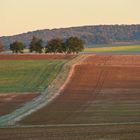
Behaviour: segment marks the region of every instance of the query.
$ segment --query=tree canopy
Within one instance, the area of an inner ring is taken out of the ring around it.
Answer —
[[[42,53],[43,51],[43,44],[42,46],[43,42],[42,39],[36,38],[38,37],[33,36],[33,37],[30,44],[29,48],[30,52]]]
[[[95,44],[110,44],[111,42],[109,38],[107,37],[108,36],[102,33],[99,33],[94,36],[94,41],[93,39],[94,43]]]
[[[68,54],[73,53],[77,53],[81,52],[84,48],[84,42],[80,39],[76,37],[71,37],[66,40],[65,41],[57,38],[55,39],[53,39],[49,41],[48,42],[46,46],[46,53],[66,53]]]
[[[80,39],[77,37],[71,37],[67,39],[65,43],[65,49],[67,53],[77,53],[81,52],[84,48],[84,42]]]
[[[55,38],[47,42],[47,44],[44,49],[43,44],[43,40],[38,38],[34,36],[33,37],[30,43],[29,50],[32,54],[32,52],[39,53],[43,53],[45,50],[45,53],[67,53],[65,54],[77,53],[81,52],[84,48],[84,42],[80,39],[77,37],[69,37],[69,38],[64,40],[57,38]],[[13,53],[23,53],[24,45],[22,42],[16,41],[11,44],[10,45],[10,49],[11,49]]]
[[[10,45],[10,49],[11,49],[13,53],[23,53],[24,48],[24,44],[22,42],[16,41],[11,44]]]
[[[48,42],[46,46],[46,53],[63,53],[64,51],[63,44],[62,46],[63,41],[61,39],[57,38],[55,39],[53,39],[49,41]]]

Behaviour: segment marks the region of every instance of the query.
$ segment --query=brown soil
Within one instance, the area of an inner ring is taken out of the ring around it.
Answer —
[[[55,59],[53,60],[58,59],[71,59],[77,56],[75,55],[71,55],[57,54],[53,55],[55,54],[0,54],[0,60],[38,60],[51,59]]]
[[[26,128],[18,128],[10,129],[12,128],[6,129],[0,129],[0,139],[3,140],[139,140],[140,136],[140,125],[120,125],[118,126],[99,126],[81,127],[58,127],[42,128],[38,127]]]
[[[81,124],[90,123],[102,123],[135,122],[140,122],[140,111],[139,113],[140,107],[140,55],[133,56],[135,55],[113,55],[115,56],[107,55],[96,55],[94,56],[90,56],[80,64],[76,65],[72,76],[66,87],[64,89],[60,94],[52,103],[36,112],[27,117],[20,122],[20,124],[70,124],[83,123]]]
[[[26,94],[22,93],[12,93],[4,94],[6,93],[2,94],[1,92],[0,97],[0,116],[5,115],[9,113],[10,113],[16,109],[20,107],[25,103],[29,101],[38,96],[38,94],[34,93],[24,93]]]

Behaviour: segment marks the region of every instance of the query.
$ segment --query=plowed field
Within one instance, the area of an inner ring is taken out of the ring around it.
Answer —
[[[41,60],[46,59],[71,59],[75,57],[77,55],[67,55],[61,54],[63,55],[59,54],[54,54],[56,55],[52,54],[17,54],[19,55],[15,54],[7,54],[9,55],[5,54],[0,54],[0,60],[38,60],[43,59]]]
[[[24,119],[19,123],[24,124],[36,124],[34,125],[43,124],[76,124],[107,123],[136,122],[140,122],[140,56],[133,56],[129,55],[129,56],[125,55],[121,56],[117,55],[113,56],[109,55],[97,55],[95,56],[90,56],[79,65],[76,65],[71,79],[65,88],[60,94],[60,96],[55,99],[51,104],[43,108]]]
[[[10,113],[16,109],[20,107],[25,103],[29,101],[38,96],[38,94],[34,93],[29,93],[21,94],[15,93],[7,94],[3,93],[5,94],[0,94],[0,116],[5,115],[9,113]]]
[[[23,139],[58,140],[103,140],[101,139],[110,140],[139,140],[140,136],[140,55],[97,55],[91,56],[91,55],[81,63],[77,65],[75,65],[73,73],[68,83],[59,96],[48,105],[34,113],[28,116],[18,123],[18,124],[31,126],[26,128],[4,129],[0,129],[0,138],[5,140],[10,138],[13,140],[20,138],[21,140]]]
[[[140,136],[140,125],[122,125],[118,126],[103,126],[77,127],[57,127],[43,128],[37,127],[27,128],[1,129],[0,130],[0,139],[3,140],[139,140]]]

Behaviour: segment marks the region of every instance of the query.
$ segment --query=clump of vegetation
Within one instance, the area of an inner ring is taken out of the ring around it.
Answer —
[[[10,51],[11,49],[13,53],[23,53],[24,48],[24,44],[22,42],[16,41],[11,44],[10,45]]]
[[[71,37],[69,38],[65,41],[64,41],[60,39],[53,39],[49,41],[46,47],[46,53],[65,53],[69,54],[74,53],[78,53],[82,51],[83,49],[84,51],[84,42],[80,39],[76,37]]]
[[[53,39],[49,41],[48,42],[46,46],[46,51],[44,52],[49,53],[61,53],[65,52],[63,45],[63,41],[61,39],[57,38],[55,39]]]
[[[57,38],[51,40],[47,42],[47,44],[44,48],[43,44],[43,40],[38,38],[34,36],[33,37],[30,43],[29,48],[29,52],[32,53],[32,52],[39,53],[44,53],[42,52],[49,53],[59,53],[72,54],[76,53],[76,54],[84,50],[84,42],[80,39],[77,37],[71,37],[65,40],[64,40]],[[10,51],[11,49],[13,53],[23,53],[23,51],[25,47],[23,43],[21,42],[16,41],[11,44],[10,45]]]
[[[76,37],[71,37],[67,39],[64,46],[66,47],[64,47],[66,52],[67,53],[78,53],[84,50],[84,42],[80,39]]]
[[[38,37],[33,36],[33,37],[30,44],[29,51],[31,52],[42,53],[43,51],[43,47],[42,43],[43,43],[42,39],[36,38]]]

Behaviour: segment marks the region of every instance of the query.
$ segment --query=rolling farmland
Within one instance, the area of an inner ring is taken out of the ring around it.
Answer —
[[[140,72],[140,56],[124,56],[98,55],[89,57],[81,64],[75,66],[75,70],[73,74],[69,83],[56,99],[52,103],[29,116],[21,121],[21,124],[35,125],[42,124],[81,124],[90,123],[88,124],[95,123],[107,123],[136,122],[140,122],[140,101],[139,103],[140,97],[140,76],[139,78]]]
[[[46,140],[46,136],[48,140],[69,140],[73,139],[88,140],[94,139],[101,140],[99,139],[116,140],[123,140],[125,139],[130,140],[134,139],[139,140],[140,134],[140,67],[140,55],[86,55],[84,60],[80,63],[74,66],[74,69],[69,81],[64,88],[60,93],[51,103],[28,116],[23,119],[17,123],[17,127],[10,129],[4,128],[0,130],[0,138],[5,140],[10,138],[13,140],[20,138],[29,140],[30,139],[37,139]]]
[[[37,98],[41,95],[40,93],[44,91],[48,86],[56,77],[60,70],[64,64],[66,62],[74,57],[74,55],[66,55],[68,56],[62,55],[11,55],[0,55],[0,116],[8,114],[21,107],[26,103],[32,100],[37,97]]]

